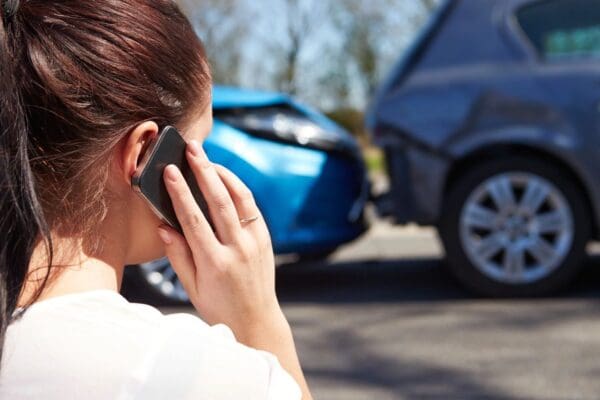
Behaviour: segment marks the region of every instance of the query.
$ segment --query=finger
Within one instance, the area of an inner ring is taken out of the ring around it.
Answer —
[[[213,165],[208,159],[205,152],[197,141],[192,140],[188,144],[186,154],[191,168],[197,181],[198,185],[204,196],[210,212],[213,224],[222,243],[231,243],[236,241],[241,231],[241,227],[237,211],[229,193]]]
[[[258,217],[257,220],[241,223],[243,230],[247,230],[258,243],[270,243],[271,239],[266,221],[262,216],[261,212],[257,205],[254,197],[250,189],[231,171],[225,167],[215,164],[215,168],[229,191],[238,211],[238,215],[242,218],[249,218]]]
[[[257,216],[261,217],[261,213],[257,205],[252,192],[234,173],[222,165],[214,164],[217,172],[230,194],[238,213],[240,219],[251,218]]]
[[[170,165],[165,168],[164,175],[165,184],[170,197],[178,220],[183,230],[184,236],[193,252],[195,254],[201,251],[207,253],[216,252],[221,246],[213,231],[194,198],[180,170],[174,165]]]
[[[177,275],[184,288],[188,294],[193,294],[196,286],[196,269],[193,255],[186,241],[186,239],[173,229],[164,225],[158,226],[158,234],[164,244],[166,255],[173,269]]]

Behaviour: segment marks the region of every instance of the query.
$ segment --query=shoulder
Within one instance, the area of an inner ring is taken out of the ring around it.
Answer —
[[[271,400],[281,399],[292,400],[301,398],[300,388],[289,374],[284,370],[275,356],[269,353],[251,348],[237,342],[232,331],[225,325],[210,326],[196,316],[180,313],[165,316],[160,331],[161,341],[140,371],[146,373],[135,399],[164,398],[195,399],[199,398],[222,399],[242,398],[250,400],[254,399]]]
[[[0,398],[4,398],[4,391],[11,391],[7,398],[45,398],[49,399],[68,398],[84,398],[89,399],[112,398],[117,387],[153,344],[163,316],[159,311],[151,307],[130,303],[116,292],[104,291],[94,291],[53,298],[36,303],[8,327],[1,360],[2,382],[0,386]],[[36,385],[23,386],[22,382],[36,381]]]
[[[97,290],[88,292],[71,294],[53,298],[36,303],[26,310],[24,314],[10,325],[8,334],[16,337],[22,342],[21,338],[27,337],[34,342],[44,339],[63,338],[70,340],[71,345],[97,340],[106,341],[126,340],[137,333],[150,333],[159,328],[164,316],[154,307],[129,302],[117,292],[106,290]],[[141,340],[149,335],[140,335],[137,340]]]
[[[231,330],[223,325],[210,326],[195,315],[183,313],[164,315],[157,309],[147,305],[131,303],[116,293],[97,292],[68,298],[44,301],[32,306],[23,317],[9,326],[2,363],[3,384],[34,379],[45,384],[35,385],[46,398],[64,398],[65,382],[78,382],[69,386],[70,390],[82,390],[74,397],[89,398],[112,398],[118,394],[133,399],[176,398],[202,398],[289,399],[300,398],[299,389],[291,377],[287,375],[273,355],[247,347],[237,342]],[[45,396],[53,390],[59,391],[57,397]]]

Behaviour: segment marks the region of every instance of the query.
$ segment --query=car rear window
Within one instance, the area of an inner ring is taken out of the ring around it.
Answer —
[[[517,11],[517,19],[524,32],[542,57],[548,60],[555,60],[579,58],[600,58],[600,0],[546,0],[536,2],[523,7]]]

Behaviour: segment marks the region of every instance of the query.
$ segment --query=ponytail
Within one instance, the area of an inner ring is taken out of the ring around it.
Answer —
[[[13,42],[16,23],[13,19],[20,1],[14,0],[2,0],[2,18],[0,18],[0,233],[1,237],[0,242],[0,361],[7,328],[12,321],[20,293],[24,284],[33,250],[39,235],[47,239],[50,260],[52,257],[50,237],[43,213],[35,192],[33,175],[29,160],[27,123],[17,75],[19,55],[19,49]]]

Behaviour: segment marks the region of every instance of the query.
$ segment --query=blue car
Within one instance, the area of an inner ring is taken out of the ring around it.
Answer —
[[[228,87],[214,87],[213,94],[214,127],[203,146],[212,161],[227,167],[243,180],[252,191],[270,230],[275,254],[293,254],[303,257],[325,257],[341,245],[359,237],[367,229],[362,211],[370,193],[365,164],[357,141],[345,130],[321,114],[282,94],[251,91]],[[126,269],[125,288],[158,301],[187,302],[187,296],[166,258]]]

